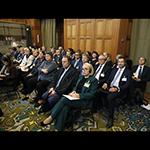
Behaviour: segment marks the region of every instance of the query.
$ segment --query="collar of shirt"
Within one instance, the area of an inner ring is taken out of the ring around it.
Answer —
[[[70,64],[68,67],[64,69],[64,70],[66,73],[67,69],[68,71],[71,66]]]
[[[141,66],[143,71],[144,65],[139,65],[138,67],[140,68]]]

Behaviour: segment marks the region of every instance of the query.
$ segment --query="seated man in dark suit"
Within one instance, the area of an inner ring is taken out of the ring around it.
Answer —
[[[45,59],[45,52],[41,51],[40,51],[38,56],[37,56],[36,60],[30,68],[32,70],[29,72],[30,73],[25,76],[22,76],[21,80],[22,80],[23,85],[23,89],[20,91],[24,91],[22,90],[28,88],[28,83],[27,85],[28,80],[29,80],[34,77],[38,76],[38,67],[42,64]]]
[[[30,94],[34,100],[35,101],[37,101],[47,89],[48,85],[54,81],[54,77],[56,73],[58,65],[57,67],[57,65],[55,61],[53,61],[53,56],[51,52],[47,52],[45,56],[45,60],[42,63],[38,68],[38,76],[36,76],[32,78],[27,81],[25,86],[23,87],[26,87],[23,92],[23,93],[25,96],[23,99],[23,100],[28,99],[27,94]],[[35,96],[32,96],[33,95]]]
[[[82,72],[82,67],[83,63],[81,57],[81,52],[79,51],[78,50],[75,54],[75,58],[76,59],[72,60],[72,65],[80,72]]]
[[[19,74],[17,70],[16,67],[13,63],[10,57],[6,55],[5,54],[2,58],[3,66],[0,71],[0,86],[13,86],[15,89],[19,84],[19,77],[20,79]]]
[[[108,128],[112,127],[113,123],[114,111],[115,106],[117,102],[118,98],[122,100],[122,98],[128,94],[128,91],[131,79],[131,74],[130,70],[126,67],[125,62],[125,61],[124,57],[119,57],[118,62],[118,67],[116,67],[112,70],[110,75],[107,81],[103,84],[101,92],[101,98],[105,98],[105,99],[107,102],[108,120],[106,127]]]
[[[107,80],[110,74],[111,70],[111,65],[107,63],[107,60],[105,56],[104,55],[100,55],[98,58],[98,63],[95,67],[95,73],[94,75],[97,80],[98,80],[99,85],[100,89],[102,86]],[[104,102],[105,104],[105,100],[103,103],[99,97],[99,93],[100,94],[98,90],[97,94],[97,96],[94,100],[93,107],[93,112],[94,112],[98,111],[96,110],[105,105]]]
[[[95,67],[95,71],[94,75],[95,77],[99,82],[99,86],[101,87],[107,80],[110,74],[111,70],[111,67],[108,63],[107,65],[106,59],[104,55],[100,55],[98,59],[98,63]]]
[[[98,87],[98,82],[96,78],[92,76],[94,72],[93,66],[92,65],[88,63],[84,63],[83,67],[82,74],[79,78],[76,85],[71,93],[69,93],[69,96],[73,98],[71,99],[63,96],[59,101],[53,108],[49,117],[44,120],[41,124],[43,126],[45,126],[50,123],[55,119],[56,120],[55,124],[55,128],[59,130],[64,130],[68,116],[73,109],[77,108],[79,109],[88,108],[92,101],[95,96],[95,93]]]
[[[53,56],[53,59],[57,64],[60,68],[62,65],[62,61],[61,63],[62,57],[60,48],[59,50],[58,48]]]
[[[129,93],[134,95],[131,96],[133,101],[134,99],[135,101],[135,97],[137,97],[137,94],[140,94],[140,99],[139,97],[138,102],[134,102],[139,104],[141,104],[139,105],[144,104],[144,94],[146,87],[147,81],[148,83],[149,79],[150,74],[149,76],[150,70],[149,72],[150,68],[149,67],[145,65],[146,61],[147,60],[143,57],[140,57],[139,60],[138,65],[134,65],[132,69],[132,82],[131,93]]]
[[[50,84],[49,86],[49,90],[45,92],[42,96],[42,99],[38,101],[38,104],[42,104],[45,100],[47,102],[43,104],[39,111],[39,113],[47,111],[52,109],[51,108],[58,102],[58,100],[61,98],[62,94],[67,94],[71,92],[77,81],[79,74],[79,72],[72,66],[71,65],[71,58],[67,56],[63,56],[62,61],[62,66],[64,66],[60,68],[57,75],[56,74],[55,82],[54,84]]]

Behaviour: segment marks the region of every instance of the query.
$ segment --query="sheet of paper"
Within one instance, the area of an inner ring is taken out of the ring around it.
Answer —
[[[26,72],[30,69],[22,67],[21,67],[21,70],[24,72]]]
[[[62,95],[65,97],[69,99],[70,100],[78,100],[80,98],[75,98],[68,95]]]

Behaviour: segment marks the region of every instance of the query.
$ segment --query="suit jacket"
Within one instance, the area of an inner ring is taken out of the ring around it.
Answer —
[[[113,63],[111,60],[107,61],[106,64],[110,66],[112,69]]]
[[[108,79],[111,71],[111,66],[110,65],[106,63],[103,68],[99,77],[99,82],[98,80],[99,83],[100,88]],[[95,66],[95,72],[99,66],[99,64]]]
[[[67,71],[61,81],[59,85],[55,90],[57,94],[61,95],[63,94],[67,94],[71,92],[77,81],[79,74],[79,73],[75,68],[71,66]],[[51,87],[56,87],[57,83],[59,80],[64,71],[64,69],[62,66],[58,71],[56,76],[54,84],[53,83],[49,85],[49,89]]]
[[[34,65],[30,73],[34,75],[37,75],[38,73],[38,68],[42,63],[44,60],[45,59],[42,59],[38,58],[35,63],[35,67]]]
[[[98,61],[98,59],[94,60],[91,60],[91,63],[94,68],[95,66],[95,65]]]
[[[3,69],[2,74],[6,75],[6,76],[3,81],[6,82],[8,82],[18,84],[20,79],[20,75],[17,69],[16,68],[15,63],[14,65],[12,61],[10,65],[11,66],[8,66],[4,65],[3,67],[0,71]],[[6,71],[7,74],[5,74]]]
[[[131,71],[126,67],[122,74],[122,75],[120,79],[119,84],[120,92],[122,92],[126,93],[128,91],[131,80]],[[107,82],[106,82],[110,87],[110,85],[114,78],[118,70],[118,68],[115,68],[112,70]]]
[[[97,92],[98,85],[98,81],[95,77],[91,76],[90,76],[86,82],[86,84],[87,82],[89,86],[85,86],[85,83],[84,86],[83,85],[82,90],[80,94],[79,92],[80,96],[80,99],[83,100],[88,100],[86,101],[93,100],[91,99],[95,97],[96,90]],[[83,76],[81,75],[78,80],[76,85],[73,90],[74,91],[76,91],[78,86],[78,85],[83,78]]]
[[[81,74],[82,70],[83,63],[81,59],[80,57],[80,59],[77,63],[75,69],[76,67],[77,71],[78,69]],[[73,67],[75,63],[75,60],[73,60],[72,63]]]
[[[56,65],[55,61],[46,61],[46,60],[43,62],[42,63],[38,68],[38,81],[39,79],[42,80],[54,81],[54,77],[56,73],[57,69],[57,63]],[[41,71],[41,69],[44,69],[42,68],[47,68],[48,69],[48,73],[46,74]]]
[[[126,63],[129,70],[132,70],[133,61],[132,60],[128,58],[127,60],[126,58]]]
[[[55,55],[53,59],[57,64],[60,68],[62,65],[62,55],[57,56],[59,55]]]
[[[149,81],[149,75],[150,77],[149,72],[150,68],[149,67],[144,65],[144,66],[141,77],[141,82],[145,82]],[[139,65],[134,65],[132,68],[132,73],[135,73]]]

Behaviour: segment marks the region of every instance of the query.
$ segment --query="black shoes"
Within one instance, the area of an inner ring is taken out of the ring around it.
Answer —
[[[40,106],[40,104],[39,103],[35,103],[34,106],[36,108]]]
[[[3,113],[1,109],[0,110],[0,117],[4,116],[3,115]]]
[[[19,93],[20,91],[23,95],[27,95],[28,93],[23,89],[19,90]]]
[[[50,109],[46,107],[41,107],[38,112],[38,114],[45,113],[49,111],[50,111]]]
[[[29,97],[25,97],[20,100],[26,101],[25,100],[29,99]]]
[[[38,112],[38,114],[45,113],[47,111],[41,107]]]
[[[108,120],[108,121],[106,125],[107,128],[111,128],[113,125],[113,120]]]
[[[50,124],[51,123],[46,124],[45,125],[43,121],[39,124],[43,127],[44,127]]]

